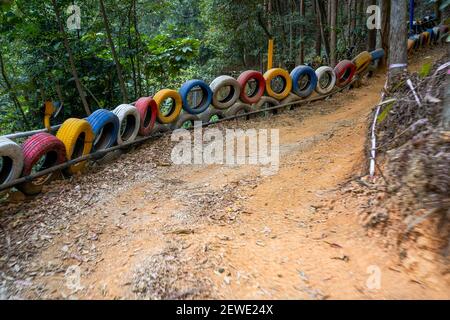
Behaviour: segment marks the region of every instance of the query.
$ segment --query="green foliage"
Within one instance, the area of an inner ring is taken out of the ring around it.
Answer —
[[[425,78],[426,77],[430,74],[432,66],[432,63],[430,62],[423,64],[419,73],[419,75],[421,78]]]

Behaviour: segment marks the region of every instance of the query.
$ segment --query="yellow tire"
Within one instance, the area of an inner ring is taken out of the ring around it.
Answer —
[[[372,61],[372,57],[370,53],[367,51],[363,51],[365,52],[362,52],[353,59],[352,62],[355,64],[356,68],[356,74],[359,74],[365,71],[370,65]]]
[[[280,68],[275,68],[267,71],[264,76],[266,83],[266,91],[269,96],[278,100],[282,100],[287,97],[290,93],[292,89],[292,80],[289,73],[285,70]],[[283,90],[276,92],[272,87],[272,80],[278,77],[282,78],[284,83]]]
[[[58,131],[56,137],[62,141],[66,149],[67,160],[73,160],[82,156],[88,155],[91,151],[94,138],[94,133],[88,121],[80,119],[70,118],[64,122]],[[66,170],[70,174],[75,174],[82,171],[86,164],[86,160],[73,165]]]
[[[156,102],[158,107],[158,111],[157,116],[159,122],[163,124],[169,124],[175,121],[179,116],[181,112],[182,108],[182,100],[180,95],[177,91],[166,89],[164,89],[155,94],[153,98]],[[173,100],[171,108],[167,114],[162,111],[162,105],[166,99],[171,99]]]

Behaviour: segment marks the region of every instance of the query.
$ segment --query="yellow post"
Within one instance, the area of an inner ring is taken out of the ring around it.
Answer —
[[[54,112],[55,110],[53,103],[50,101],[46,101],[45,104],[45,110],[44,121],[44,125],[47,130],[50,130],[51,126],[50,122],[50,118]]]
[[[269,38],[268,53],[268,61],[267,70],[269,70],[273,68],[273,59],[274,41],[272,37],[270,40]]]

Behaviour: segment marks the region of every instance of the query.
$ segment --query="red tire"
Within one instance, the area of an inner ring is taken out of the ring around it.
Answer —
[[[136,102],[135,106],[137,110],[140,115],[140,125],[139,134],[143,136],[148,136],[151,132],[154,126],[156,119],[158,111],[158,107],[156,101],[151,97],[143,97]]]
[[[350,61],[348,60],[343,60],[337,64],[334,70],[336,74],[337,79],[336,84],[339,87],[344,87],[349,84],[352,80],[356,72],[356,65]]]
[[[66,149],[62,141],[50,134],[46,133],[38,133],[28,138],[22,146],[24,158],[24,165],[22,173],[22,176],[29,176],[32,172],[34,166],[43,158],[43,162],[37,171],[41,171],[62,163],[66,162]],[[52,173],[50,175],[36,179],[36,180],[25,183],[17,187],[23,192],[29,195],[33,195],[41,192],[43,185],[52,178]]]
[[[254,104],[258,103],[261,98],[264,94],[266,85],[266,82],[263,76],[260,72],[250,70],[244,72],[239,76],[237,80],[242,88],[240,96],[241,101],[247,104]],[[257,86],[253,93],[248,94],[246,88],[247,84],[252,80],[254,80],[257,82]]]

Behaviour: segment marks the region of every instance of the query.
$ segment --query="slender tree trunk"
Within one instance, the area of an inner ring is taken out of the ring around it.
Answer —
[[[380,66],[386,66],[388,62],[387,62],[389,55],[390,47],[389,49],[390,27],[390,23],[391,1],[389,0],[380,0],[381,8],[381,18],[382,22],[381,31],[381,45],[385,52],[385,55],[381,62]]]
[[[440,10],[440,6],[442,5],[442,0],[436,0],[435,5],[435,14],[437,22],[438,25],[441,22],[442,18],[442,14]]]
[[[389,84],[394,83],[404,70],[407,69],[407,11],[408,13],[407,1],[393,1],[391,7],[391,28],[396,31],[390,33],[390,42],[389,65],[390,65],[389,72]]]
[[[9,96],[16,108],[19,112],[21,115],[25,125],[26,125],[27,129],[31,129],[31,128],[30,124],[20,103],[8,77],[7,74],[5,66],[3,56],[1,51],[0,53],[0,68],[3,80],[4,80]]]
[[[138,1],[134,0],[134,24],[136,36],[136,52],[137,50],[136,59],[137,68],[138,82],[138,88],[139,96],[142,96],[142,82],[141,71],[141,67],[140,56],[141,58],[140,50],[141,38],[138,26],[137,7],[137,2]]]
[[[133,85],[134,94],[134,98],[136,98],[138,94],[136,69],[135,64],[134,57],[136,56],[132,54],[133,45],[132,44],[132,35],[131,33],[132,25],[133,3],[131,3],[128,12],[128,21],[127,30],[128,28],[127,37],[128,53],[132,71]]]
[[[330,37],[330,64],[333,68],[336,64],[337,56],[336,57],[337,38],[337,34],[336,29],[337,25],[337,10],[338,0],[330,0],[331,7],[330,12],[330,26],[331,30]]]
[[[318,13],[320,28],[322,40],[324,45],[328,62],[329,62],[330,56],[330,49],[328,41],[328,37],[325,31],[325,25],[326,17],[324,4],[321,0],[316,0],[316,5]]]
[[[104,24],[107,36],[107,39],[111,49],[112,56],[116,66],[119,84],[122,95],[122,98],[124,103],[128,103],[128,96],[123,76],[122,69],[121,65],[116,52],[114,43],[112,38],[111,31],[108,19],[103,0],[99,0],[101,13],[104,21]]]
[[[56,0],[52,0],[53,7],[55,12],[60,32],[63,38],[63,42],[68,55],[71,72],[73,76],[76,86],[78,92],[82,103],[84,108],[87,115],[90,115],[91,113],[89,106],[86,99],[86,96],[82,87],[75,64],[72,52],[69,43],[67,35],[64,29],[63,23],[61,17],[60,11],[58,6]]]
[[[444,96],[443,107],[443,126],[445,131],[450,131],[450,82],[447,77],[446,81],[447,85],[443,87],[445,88],[446,87],[447,88]]]
[[[316,24],[315,47],[315,55],[321,57],[321,31],[319,15],[317,7],[317,2],[314,0],[313,1],[313,9],[316,20]]]
[[[304,43],[305,29],[304,24],[305,26],[305,5],[304,0],[300,0],[300,9],[299,7],[301,19],[300,34],[300,43],[299,58],[299,62],[300,64],[304,64],[304,60],[305,50]]]

